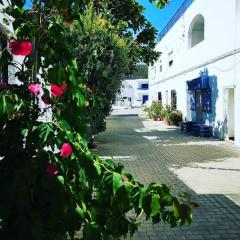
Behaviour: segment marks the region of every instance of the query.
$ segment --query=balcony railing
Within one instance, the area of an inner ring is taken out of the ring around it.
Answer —
[[[164,28],[160,33],[158,37],[158,41],[161,41],[162,39],[170,30],[175,24],[182,16],[190,6],[195,0],[185,0],[183,3],[167,24]]]

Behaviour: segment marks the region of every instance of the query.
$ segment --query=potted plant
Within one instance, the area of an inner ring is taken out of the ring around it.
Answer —
[[[171,125],[172,125],[170,118],[170,114],[172,113],[166,112],[165,114],[164,121],[166,124],[170,126]]]
[[[179,126],[182,121],[182,113],[180,111],[176,110],[172,111],[169,115],[169,121],[171,121],[173,125],[178,126]]]
[[[160,120],[161,119],[161,115],[162,105],[159,101],[153,101],[152,105],[149,107],[147,111],[148,111],[148,114],[149,118],[150,118],[156,121],[156,120]]]
[[[162,117],[163,117],[166,124],[170,125],[170,122],[168,121],[170,121],[169,116],[169,115],[171,111],[171,110],[170,106],[166,105],[162,110],[161,113]]]

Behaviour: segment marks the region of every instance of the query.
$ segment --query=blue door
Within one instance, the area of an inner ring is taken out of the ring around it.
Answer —
[[[148,95],[143,95],[142,100],[142,104],[143,104],[147,103],[145,102],[148,101]]]

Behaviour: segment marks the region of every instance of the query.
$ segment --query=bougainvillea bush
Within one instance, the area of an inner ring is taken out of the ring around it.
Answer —
[[[188,203],[173,196],[171,187],[158,183],[153,183],[148,186],[144,186],[133,178],[129,173],[125,172],[123,166],[108,160],[103,161],[98,156],[91,153],[87,148],[86,131],[89,127],[88,114],[93,106],[96,111],[100,108],[102,103],[99,97],[94,98],[94,90],[89,89],[88,84],[89,79],[85,80],[81,71],[87,71],[87,65],[80,69],[79,54],[75,55],[72,34],[75,24],[81,23],[81,17],[87,9],[87,1],[67,0],[58,1],[52,0],[35,1],[30,9],[24,9],[24,0],[12,0],[3,11],[11,17],[9,23],[13,25],[14,32],[8,34],[8,47],[2,51],[7,52],[14,58],[8,58],[9,64],[15,66],[17,78],[20,84],[12,85],[3,82],[0,86],[0,218],[0,239],[9,240],[58,240],[70,238],[74,239],[75,232],[81,230],[83,240],[119,239],[129,233],[133,234],[138,228],[138,217],[144,215],[154,223],[162,221],[173,227],[191,222],[191,210]],[[17,62],[13,60],[17,56],[22,56],[23,62]],[[117,35],[112,41],[120,42],[121,35]],[[96,10],[96,19],[99,19],[99,12]],[[111,24],[110,28],[118,27]],[[111,31],[109,36],[114,38]],[[80,32],[87,35],[89,32]],[[91,64],[95,64],[94,58]],[[107,11],[106,15],[111,14]]]

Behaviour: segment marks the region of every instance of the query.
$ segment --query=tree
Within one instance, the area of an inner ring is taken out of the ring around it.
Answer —
[[[74,39],[74,44],[73,53],[77,58],[79,74],[84,82],[87,86],[87,90],[91,96],[88,109],[86,121],[90,123],[89,135],[95,134],[101,131],[105,130],[105,119],[111,109],[111,106],[115,99],[116,93],[120,89],[122,80],[127,72],[129,72],[129,62],[128,58],[130,50],[126,39],[118,36],[116,29],[110,23],[103,19],[96,16],[92,8],[86,11],[81,17],[78,24],[75,24],[73,31],[71,33],[71,38]]]
[[[14,32],[9,43],[9,50],[11,54],[24,56],[23,63],[17,63],[9,59],[9,63],[16,65],[18,69],[16,75],[22,85],[13,85],[1,84],[0,95],[0,153],[1,158],[0,167],[0,238],[6,240],[15,239],[48,240],[74,238],[75,231],[82,230],[84,239],[119,239],[129,232],[133,234],[138,228],[137,216],[144,214],[155,223],[161,220],[173,226],[191,222],[191,210],[187,203],[173,196],[171,187],[161,184],[153,183],[148,186],[144,186],[123,170],[123,166],[108,160],[104,161],[89,151],[84,137],[86,126],[86,115],[89,111],[89,104],[92,100],[93,94],[89,92],[87,83],[92,79],[84,79],[87,68],[79,69],[76,57],[73,53],[71,33],[74,22],[81,22],[78,17],[84,13],[83,3],[76,0],[66,1],[43,0],[34,2],[32,9],[27,10],[23,8],[25,1],[17,0],[12,0],[10,5],[4,9],[5,13],[12,17]],[[109,33],[111,43],[121,42],[119,35],[115,37]],[[52,116],[45,121],[41,121],[41,117],[45,115],[51,108]],[[44,109],[39,107],[40,101],[45,103]],[[135,214],[131,217],[127,214],[131,211]],[[102,103],[95,102],[97,107]],[[121,49],[120,43],[116,48]],[[98,61],[93,59],[92,64]]]

